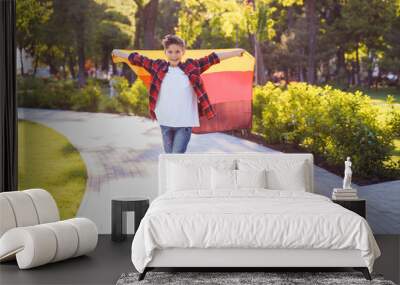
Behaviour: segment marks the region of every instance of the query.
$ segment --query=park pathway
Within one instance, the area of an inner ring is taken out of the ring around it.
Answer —
[[[18,108],[18,118],[40,123],[51,128],[64,135],[79,151],[87,168],[88,178],[85,193],[78,212],[77,216],[89,218],[95,222],[100,234],[109,234],[111,230],[111,198],[119,196],[147,196],[152,200],[157,196],[158,180],[158,154],[163,153],[161,133],[158,123],[144,117],[102,113],[96,113],[26,108]],[[361,187],[355,184],[351,186],[358,189],[360,197],[367,200],[367,219],[375,234],[400,234],[400,180],[391,182],[382,183]],[[222,133],[212,133],[208,134],[193,134],[186,152],[222,152],[226,153],[239,152],[278,152],[274,150],[252,142]],[[332,188],[342,186],[342,178],[314,165],[314,185],[316,193],[330,197]],[[133,216],[127,216],[131,226]],[[132,233],[134,229],[130,226],[127,233]]]

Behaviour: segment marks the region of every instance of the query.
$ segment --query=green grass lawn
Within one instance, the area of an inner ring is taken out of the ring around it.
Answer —
[[[400,90],[393,88],[382,88],[377,90],[375,89],[368,89],[366,90],[362,89],[361,91],[371,97],[373,104],[377,105],[382,109],[383,113],[388,110],[389,110],[388,104],[386,102],[387,95],[392,95],[394,98],[394,107],[399,110],[400,110]],[[392,160],[396,160],[400,161],[400,138],[398,138],[394,140],[395,149],[392,153]],[[379,118],[382,119],[384,118]]]
[[[18,170],[19,190],[24,190],[30,188],[41,188],[50,192],[54,198],[58,206],[61,220],[75,217],[82,199],[86,186],[87,174],[85,165],[79,153],[65,137],[52,129],[37,123],[24,120],[18,120]]]
[[[400,137],[399,139],[395,139],[394,143],[395,147],[395,149],[392,154],[392,159],[400,161]]]
[[[399,110],[400,110],[400,90],[398,90],[394,88],[381,88],[383,89],[374,90],[376,89],[371,89],[361,90],[363,93],[368,95],[372,100],[373,104],[375,104],[382,108],[384,110],[388,110],[388,105],[386,101],[388,95],[392,95],[394,98],[394,107]]]
[[[377,89],[362,90],[362,91],[370,96],[373,100],[375,102],[379,104],[384,104],[386,100],[387,95],[393,95],[395,99],[395,103],[397,108],[400,108],[400,90],[393,88],[382,88],[382,89],[375,90]]]

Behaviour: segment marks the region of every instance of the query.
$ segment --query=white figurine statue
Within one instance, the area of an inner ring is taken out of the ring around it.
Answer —
[[[352,162],[350,161],[350,157],[347,157],[347,160],[345,162],[344,181],[343,179],[343,189],[352,189],[351,186],[351,182],[352,172],[351,168]]]

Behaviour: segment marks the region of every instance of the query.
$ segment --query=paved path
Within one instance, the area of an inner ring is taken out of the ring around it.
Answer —
[[[108,235],[111,231],[111,198],[118,196],[148,196],[151,200],[157,196],[158,180],[157,172],[158,166],[158,154],[163,153],[161,133],[158,123],[146,118],[135,116],[123,116],[115,114],[49,110],[44,109],[18,108],[18,118],[40,123],[52,128],[64,135],[79,151],[87,167],[88,175],[86,190],[77,215],[92,219],[98,227],[99,233]],[[358,189],[360,197],[367,199],[367,218],[375,233],[386,234],[400,234],[400,180],[392,182],[383,183],[362,187],[352,183],[352,187]],[[221,133],[212,133],[208,134],[193,134],[186,152],[246,152],[250,151],[261,152],[278,152],[269,148],[236,137]],[[315,192],[330,197],[332,188],[342,186],[342,178],[315,165],[314,172],[314,178]],[[133,228],[128,226],[128,233],[133,233]],[[128,216],[128,221],[132,221],[133,216]]]

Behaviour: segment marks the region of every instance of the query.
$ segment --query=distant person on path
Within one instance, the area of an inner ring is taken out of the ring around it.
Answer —
[[[217,52],[213,52],[208,55],[198,59],[187,58],[184,62],[181,61],[186,49],[184,40],[177,36],[168,34],[162,41],[163,48],[168,60],[160,59],[151,59],[136,52],[128,54],[115,48],[112,52],[112,56],[124,57],[128,59],[130,63],[144,68],[151,74],[151,81],[149,93],[149,110],[151,119],[157,119],[161,129],[164,151],[167,153],[185,153],[192,133],[192,127],[200,127],[199,116],[205,116],[211,120],[216,114],[211,105],[200,74],[221,60],[236,56],[242,56],[245,50],[240,48],[231,51]]]

